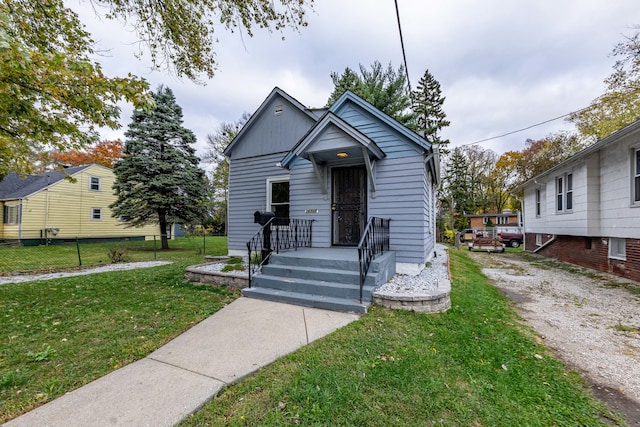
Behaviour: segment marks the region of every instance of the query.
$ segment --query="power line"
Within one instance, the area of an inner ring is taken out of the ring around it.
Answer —
[[[579,113],[588,109],[592,108],[593,105],[590,105],[554,118],[537,123],[520,129],[509,132],[499,135],[487,138],[473,142],[460,145],[463,146],[468,146],[477,144],[500,138],[524,131],[568,116]],[[621,99],[625,97],[623,96],[629,95],[635,92],[639,92],[640,90],[639,88],[632,86],[628,86],[632,89],[626,92],[618,93],[613,94],[613,96],[605,94],[601,95],[598,99],[600,99],[607,96],[611,99]]]
[[[411,92],[411,86],[408,67],[407,62],[403,37],[399,11],[398,4],[398,0],[394,0],[396,12],[398,29],[400,38],[402,54],[404,63],[407,80],[407,84],[410,92]]]

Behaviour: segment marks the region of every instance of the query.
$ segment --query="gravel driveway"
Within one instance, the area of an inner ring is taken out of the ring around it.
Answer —
[[[559,358],[578,371],[591,382],[594,394],[615,409],[625,414],[631,426],[640,426],[640,283],[625,280],[617,277],[563,264],[544,258],[522,253],[510,253],[497,254],[472,252],[471,256],[483,267],[482,271],[515,305],[519,313],[539,335],[545,344],[553,350]]]

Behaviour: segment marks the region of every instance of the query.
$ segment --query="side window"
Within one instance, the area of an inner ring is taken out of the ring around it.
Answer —
[[[538,218],[541,214],[541,191],[538,187],[535,191],[535,199],[536,211],[536,215]]]
[[[568,173],[563,175],[556,178],[556,212],[570,212],[573,208],[573,173]]]
[[[640,148],[636,148],[633,152],[633,173],[634,179],[632,187],[633,189],[633,199],[634,203],[640,203]]]
[[[563,196],[564,182],[563,177],[559,177],[557,178],[556,179],[556,210],[560,212],[564,210],[563,200]]]
[[[289,210],[290,206],[289,195],[289,178],[279,179],[267,179],[267,202],[268,210],[274,213],[276,218],[289,218]]]
[[[92,208],[91,211],[91,220],[96,221],[101,221],[102,217],[102,212],[101,208]]]
[[[101,189],[101,181],[100,177],[92,177],[94,176],[90,177],[90,190],[93,191],[100,191]]]
[[[20,224],[21,220],[21,205],[17,204],[18,205],[5,205],[3,211],[3,224],[14,225]]]

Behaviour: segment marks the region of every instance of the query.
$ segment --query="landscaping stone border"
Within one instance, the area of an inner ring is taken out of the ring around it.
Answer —
[[[249,282],[247,273],[233,272],[218,272],[208,271],[202,267],[216,263],[224,263],[232,257],[224,256],[216,257],[208,256],[204,258],[209,262],[197,265],[188,266],[185,271],[185,279],[193,282],[220,286],[225,285],[233,289],[240,290],[249,286]]]
[[[398,293],[392,294],[373,292],[373,303],[385,307],[393,309],[401,309],[415,312],[430,313],[438,313],[447,311],[451,306],[450,294],[451,288],[451,284],[450,280],[446,280],[439,283],[436,291],[420,294],[400,294]]]

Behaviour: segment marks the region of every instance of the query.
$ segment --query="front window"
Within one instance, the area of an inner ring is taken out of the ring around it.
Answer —
[[[621,260],[626,260],[626,239],[618,238],[609,238],[609,258]]]
[[[100,191],[101,187],[101,181],[99,177],[92,177],[94,176],[90,177],[90,190],[93,191]]]
[[[267,184],[267,205],[269,210],[274,213],[275,217],[280,218],[289,218],[289,210],[290,206],[289,195],[289,178],[283,179],[268,179]]]
[[[101,208],[92,208],[91,211],[91,219],[94,221],[100,221],[102,218],[102,212]]]
[[[3,223],[10,225],[16,225],[20,223],[21,211],[21,205],[17,204],[15,205],[5,205],[3,215]]]

